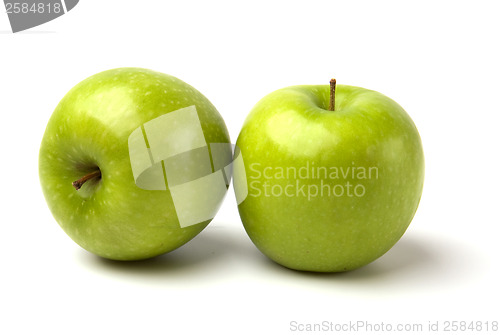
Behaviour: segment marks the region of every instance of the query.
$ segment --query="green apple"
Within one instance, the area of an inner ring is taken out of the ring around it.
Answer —
[[[176,157],[182,156],[183,148],[193,148],[197,155],[204,155],[209,143],[231,143],[224,121],[215,108],[202,94],[186,83],[172,76],[140,68],[119,68],[99,73],[86,79],[70,90],[57,106],[47,126],[41,145],[39,156],[39,172],[42,189],[48,205],[54,217],[62,228],[75,242],[88,251],[103,257],[116,260],[135,260],[149,258],[175,249],[189,241],[207,226],[213,216],[200,216],[184,226],[180,224],[179,206],[183,205],[184,215],[194,212],[189,208],[206,207],[205,200],[210,199],[213,213],[223,198],[206,194],[199,196],[200,190],[183,193],[182,203],[174,204],[172,180],[166,176],[168,150]],[[190,173],[184,165],[179,167],[181,179]],[[154,150],[159,150],[163,157],[158,156]]]
[[[412,120],[400,105],[380,93],[359,87],[340,85],[336,88],[333,80],[330,85],[288,87],[271,93],[258,102],[246,119],[237,142],[245,168],[234,170],[235,190],[247,197],[239,203],[239,212],[246,231],[260,251],[276,262],[291,269],[320,272],[337,272],[355,269],[372,262],[390,249],[401,237],[411,222],[421,198],[424,176],[424,157],[420,136]]]

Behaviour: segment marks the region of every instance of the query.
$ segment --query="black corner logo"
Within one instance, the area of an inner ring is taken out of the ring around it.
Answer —
[[[57,18],[65,14],[75,7],[78,4],[79,0],[3,0],[13,33],[25,30],[40,25]]]

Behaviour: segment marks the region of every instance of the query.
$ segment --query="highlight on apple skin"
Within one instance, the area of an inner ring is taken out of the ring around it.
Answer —
[[[245,230],[258,249],[272,260],[290,269],[319,272],[338,272],[356,269],[374,261],[385,253],[401,238],[415,215],[422,193],[424,177],[424,156],[420,136],[411,118],[399,104],[378,92],[354,86],[337,85],[333,79],[330,85],[313,85],[288,87],[271,93],[258,102],[247,117],[237,140],[243,163],[241,168],[234,171],[234,192],[247,195],[237,203]]]
[[[135,260],[153,257],[173,250],[186,243],[204,229],[214,216],[226,193],[229,176],[225,176],[223,166],[231,161],[230,139],[224,121],[214,106],[197,90],[175,77],[142,68],[120,68],[102,72],[85,79],[69,91],[59,103],[48,122],[39,152],[39,174],[44,197],[55,219],[66,233],[83,248],[102,257],[115,260]],[[214,169],[214,164],[219,164],[218,170]]]

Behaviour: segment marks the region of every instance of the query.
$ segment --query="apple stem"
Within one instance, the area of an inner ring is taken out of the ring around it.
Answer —
[[[96,169],[98,170],[92,172],[73,182],[72,184],[75,189],[78,190],[82,187],[84,183],[93,178],[99,178],[101,177],[101,173],[100,169]]]
[[[329,107],[329,111],[335,111],[335,95],[336,83],[336,79],[331,79],[330,82],[330,98]]]

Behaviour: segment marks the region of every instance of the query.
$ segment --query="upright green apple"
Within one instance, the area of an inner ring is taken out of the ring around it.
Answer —
[[[230,143],[225,123],[213,105],[197,90],[175,77],[141,68],[121,68],[103,72],[88,78],[70,90],[58,105],[50,119],[43,138],[39,155],[39,173],[44,196],[55,219],[67,234],[83,248],[102,257],[118,260],[133,260],[149,258],[172,250],[184,244],[206,227],[220,204],[227,185],[216,184],[222,176],[215,171],[208,155],[211,143]],[[203,194],[203,190],[187,183],[186,176],[204,184],[203,176],[214,182],[217,194]],[[210,214],[200,214],[196,209],[208,207]],[[170,178],[168,169],[176,177]]]
[[[253,109],[245,121],[237,142],[244,164],[242,169],[235,169],[235,189],[240,197],[239,212],[246,231],[259,250],[276,262],[292,269],[322,272],[335,272],[355,269],[373,261],[389,250],[401,237],[409,225],[416,211],[421,196],[424,177],[424,159],[421,141],[417,129],[409,116],[396,102],[377,92],[357,87],[340,85],[336,89],[333,80],[330,86],[294,86],[275,91],[262,99]]]

